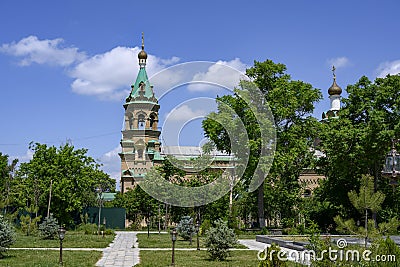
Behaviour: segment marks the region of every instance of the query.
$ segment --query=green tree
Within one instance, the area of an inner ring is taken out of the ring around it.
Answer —
[[[36,207],[33,205],[24,208],[20,208],[23,214],[20,217],[20,221],[21,231],[27,235],[28,236],[37,234],[38,226],[39,221],[40,222],[41,218],[42,217],[37,215],[38,211],[38,207]]]
[[[6,249],[10,247],[14,242],[15,244],[15,233],[11,225],[3,216],[4,215],[0,215],[0,259],[3,255],[1,254],[6,251]]]
[[[291,211],[299,196],[299,186],[297,180],[303,168],[310,165],[314,154],[310,149],[317,132],[318,122],[311,115],[314,109],[314,104],[322,98],[321,92],[310,84],[300,81],[294,81],[286,71],[286,65],[267,60],[263,62],[254,61],[254,66],[246,70],[246,74],[252,79],[254,83],[262,92],[262,96],[257,100],[251,97],[251,103],[256,103],[256,109],[251,109],[248,104],[242,97],[248,95],[254,96],[254,92],[249,93],[252,86],[247,83],[243,87],[243,81],[240,88],[235,90],[235,94],[218,97],[218,112],[210,114],[203,122],[203,126],[206,136],[215,144],[216,148],[222,151],[231,152],[240,155],[237,150],[243,149],[235,144],[231,145],[228,131],[217,121],[231,121],[235,123],[239,121],[244,124],[249,140],[247,146],[250,151],[249,160],[244,175],[244,179],[248,183],[255,174],[256,167],[260,160],[263,166],[271,165],[271,159],[260,159],[263,139],[260,133],[260,123],[256,118],[260,109],[268,105],[274,118],[274,126],[277,138],[276,149],[272,166],[268,174],[266,173],[267,167],[261,168],[256,175],[267,179],[259,187],[256,193],[257,203],[258,222],[261,227],[265,226],[264,219],[265,207],[269,213],[280,209],[282,216],[292,216]],[[227,105],[237,113],[229,117],[224,110]],[[266,208],[264,204],[265,195],[267,200]]]
[[[38,214],[47,214],[48,207],[61,224],[73,224],[75,220],[79,219],[79,214],[85,207],[96,204],[96,188],[102,187],[103,192],[110,192],[114,190],[115,184],[115,180],[110,178],[107,174],[100,170],[100,165],[92,158],[86,155],[88,149],[75,149],[72,145],[66,144],[57,148],[53,146],[49,147],[45,144],[31,143],[30,148],[34,152],[33,157],[29,162],[21,164],[18,173],[18,183],[14,191],[18,196],[21,206],[33,206],[37,209],[36,218]],[[52,190],[50,208],[49,205],[50,187]]]
[[[230,254],[229,249],[234,247],[237,242],[237,238],[233,230],[233,229],[228,228],[227,222],[220,219],[214,222],[215,226],[210,228],[206,232],[206,236],[205,245],[207,249],[209,255],[212,260],[219,260],[221,261],[226,259]]]
[[[180,236],[185,240],[189,240],[195,231],[195,223],[193,222],[193,218],[189,216],[183,216],[177,226],[177,230],[179,235]]]
[[[384,78],[377,78],[374,82],[363,76],[355,84],[347,86],[348,97],[342,99],[343,107],[339,114],[339,119],[330,119],[321,125],[319,136],[321,141],[319,149],[326,155],[321,159],[318,164],[323,173],[327,178],[315,193],[317,201],[330,203],[323,213],[331,215],[339,214],[343,217],[354,217],[357,213],[346,193],[358,189],[362,174],[370,174],[374,179],[374,190],[381,190],[386,196],[381,212],[384,216],[380,220],[386,220],[400,213],[399,206],[399,200],[400,192],[399,187],[392,189],[387,179],[381,179],[381,172],[386,154],[389,150],[392,138],[398,138],[400,134],[400,75],[389,75]],[[325,224],[330,224],[329,218],[334,216],[324,216]],[[376,213],[372,213],[377,225]]]
[[[16,169],[16,167],[18,163],[18,159],[13,159],[10,164],[9,161],[9,156],[7,155],[3,155],[0,151],[0,202],[1,208],[4,208],[3,213],[6,214],[11,203],[13,203],[13,200],[11,192],[13,180]]]
[[[59,224],[56,218],[55,219],[51,213],[48,218],[47,216],[39,226],[38,228],[40,232],[41,237],[44,239],[54,239],[58,237]]]
[[[375,192],[374,188],[373,177],[369,175],[363,175],[358,193],[355,191],[350,191],[348,194],[350,201],[353,205],[361,214],[365,214],[365,224],[364,228],[356,226],[356,222],[352,219],[345,221],[339,216],[336,216],[334,219],[338,226],[338,231],[346,231],[351,233],[360,235],[364,236],[365,240],[365,248],[367,245],[367,241],[370,236],[375,237],[380,236],[386,234],[395,232],[399,224],[396,218],[392,218],[388,223],[380,223],[377,229],[374,226],[373,220],[368,220],[368,211],[376,212],[380,210],[385,197],[383,193],[379,191]]]

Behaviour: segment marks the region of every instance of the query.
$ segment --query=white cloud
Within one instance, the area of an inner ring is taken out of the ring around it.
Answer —
[[[400,73],[400,60],[394,60],[396,61],[386,62],[380,64],[376,71],[379,74],[376,76],[380,77],[384,77],[389,74],[394,75]]]
[[[65,66],[84,60],[86,57],[84,53],[78,51],[78,48],[72,47],[62,47],[63,38],[39,40],[36,36],[30,36],[20,40],[19,42],[13,42],[9,44],[3,44],[0,48],[0,52],[22,58],[19,64],[23,66],[27,66],[33,63],[42,64]]]
[[[89,57],[74,47],[62,47],[63,38],[39,40],[37,36],[30,36],[22,39],[18,42],[14,42],[0,46],[0,51],[21,58],[20,64],[26,66],[32,63],[54,65],[67,67],[66,74],[73,79],[71,86],[73,92],[78,94],[97,97],[104,100],[121,100],[127,96],[131,90],[130,85],[136,80],[136,75],[139,70],[137,55],[141,49],[137,47],[117,47],[105,52]],[[192,91],[218,90],[225,87],[232,89],[237,86],[240,79],[244,77],[243,73],[247,66],[237,58],[230,61],[219,61],[215,63],[207,62],[197,62],[193,64],[173,64],[178,63],[180,59],[175,56],[168,59],[161,58],[149,53],[146,69],[151,82],[155,89],[155,94],[159,97],[172,88],[186,83],[190,83],[187,88]]]
[[[102,169],[105,172],[109,174],[111,178],[115,179],[117,183],[117,189],[121,188],[120,187],[120,158],[118,154],[120,151],[121,153],[121,148],[118,144],[118,146],[112,150],[107,152],[100,157],[99,162],[103,164]]]
[[[174,56],[170,59],[161,59],[161,63],[164,65],[170,65],[178,63],[180,60],[181,59],[175,56]]]
[[[28,149],[25,154],[25,155],[14,156],[10,156],[10,158],[11,160],[16,159],[18,159],[18,162],[21,163],[28,162],[33,158],[34,152],[35,151],[31,150]]]
[[[117,47],[105,53],[96,55],[80,63],[70,71],[70,76],[75,78],[71,86],[75,93],[86,95],[94,95],[104,99],[109,99],[120,100],[128,95],[130,90],[129,85],[133,83],[136,78],[136,74],[139,70],[137,55],[140,50],[138,47],[131,48],[125,47]],[[162,70],[169,64],[179,61],[179,58],[173,57],[170,59],[162,59],[152,55],[148,55],[146,70],[149,76]]]
[[[220,87],[233,89],[239,82],[244,76],[244,72],[246,68],[245,64],[241,62],[239,58],[235,58],[234,60],[228,61],[219,61],[212,65],[208,68],[207,72],[200,72],[194,75],[192,82],[194,82],[188,86],[188,90],[195,91],[201,91],[214,90],[218,87],[208,85],[210,84],[214,84]]]
[[[336,68],[340,68],[345,67],[350,65],[350,60],[346,57],[339,57],[335,58],[332,58],[328,60],[328,64],[330,65],[334,65]]]
[[[200,117],[203,117],[209,113],[205,111],[200,109],[196,110],[192,110],[188,105],[182,105],[170,111],[166,116],[166,121],[185,122],[192,119]]]

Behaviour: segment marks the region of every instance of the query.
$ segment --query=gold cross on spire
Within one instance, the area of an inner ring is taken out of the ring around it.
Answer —
[[[144,32],[142,32],[142,50],[144,50]]]
[[[336,76],[335,71],[336,69],[334,65],[332,67],[333,76],[334,80],[336,80]]]

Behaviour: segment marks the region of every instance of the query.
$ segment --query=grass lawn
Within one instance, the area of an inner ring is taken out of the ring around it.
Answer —
[[[149,238],[148,239],[147,234],[142,233],[137,235],[139,246],[139,248],[171,248],[172,246],[171,236],[168,234],[150,234]],[[197,248],[197,244],[196,235],[194,235],[192,239],[192,244],[190,247],[189,242],[189,241],[184,240],[178,236],[178,237],[175,243],[175,247],[178,248]],[[204,237],[199,237],[199,243],[201,248],[204,248]],[[234,247],[237,248],[246,248],[246,247],[240,244],[239,244]]]
[[[309,238],[308,236],[292,236],[288,235],[290,236],[276,237],[279,239],[294,241],[297,241],[306,242],[310,239]],[[271,237],[273,237],[272,235]]]
[[[5,257],[0,260],[0,266],[7,267],[59,267],[58,260],[59,262],[59,251],[46,251],[14,250],[10,250],[5,253]],[[65,267],[93,267],[97,261],[101,258],[102,253],[97,251],[63,251],[63,262]]]
[[[67,231],[63,243],[63,247],[68,248],[104,248],[108,246],[110,242],[114,240],[115,235],[110,235],[103,237],[95,235],[85,235],[84,232],[76,231]],[[17,233],[17,237],[16,242],[12,247],[19,248],[36,248],[40,247],[45,248],[59,248],[59,239],[51,240],[44,240],[39,237],[31,236],[27,236],[21,233]]]
[[[205,267],[203,266],[211,267],[257,267],[259,263],[257,256],[257,251],[247,250],[249,251],[231,251],[231,257],[228,257],[226,261],[213,261],[208,258],[207,251],[175,251],[175,267]],[[140,251],[140,264],[134,267],[158,267],[171,266],[171,251]],[[286,261],[287,267],[303,267],[304,265]]]
[[[225,261],[212,261],[208,259],[207,251],[175,251],[175,267],[202,267],[206,266],[219,267],[225,266],[224,267],[230,266],[235,267],[250,267],[258,266],[257,251],[247,251],[231,251],[231,256]],[[171,251],[140,251],[141,263],[136,266],[145,267],[153,267],[170,266],[171,262]]]
[[[256,235],[258,234],[238,234],[237,237],[239,239],[250,239],[254,240],[256,239]]]

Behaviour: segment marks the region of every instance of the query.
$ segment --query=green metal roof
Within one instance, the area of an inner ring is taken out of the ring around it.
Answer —
[[[131,93],[131,97],[135,98],[140,96],[139,91],[140,93],[140,84],[144,82],[145,88],[144,96],[147,98],[152,98],[154,95],[154,93],[152,89],[148,78],[147,73],[145,68],[140,68],[135,82],[134,85],[133,91]]]
[[[101,197],[104,201],[111,201],[115,199],[115,197],[116,193],[103,193],[102,192]],[[98,199],[100,196],[101,195],[98,195]]]
[[[164,157],[159,153],[161,152],[156,151],[154,154],[153,161],[156,160],[164,160]]]

